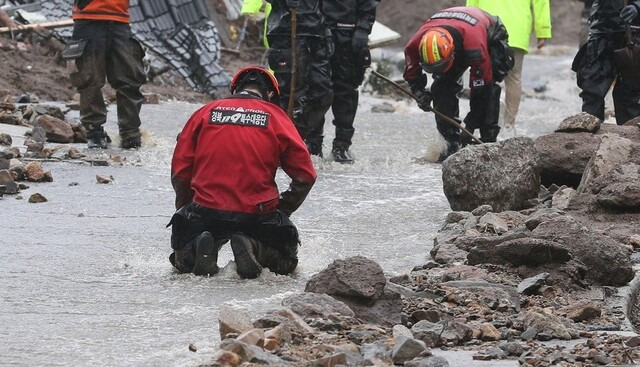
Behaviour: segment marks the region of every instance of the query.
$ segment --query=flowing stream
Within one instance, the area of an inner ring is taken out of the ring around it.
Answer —
[[[197,105],[175,102],[143,106],[144,148],[130,153],[113,147],[105,153],[126,157],[125,165],[101,167],[69,162],[44,163],[45,169],[52,171],[54,182],[31,185],[21,193],[23,201],[7,195],[0,203],[3,222],[0,239],[3,256],[0,262],[0,366],[66,365],[133,366],[191,366],[209,362],[219,340],[217,314],[223,302],[249,310],[253,316],[278,306],[283,296],[302,291],[309,278],[335,260],[360,254],[378,262],[389,276],[402,274],[427,261],[432,241],[450,208],[442,190],[441,165],[424,162],[440,147],[433,116],[406,102],[394,101],[396,114],[370,113],[371,106],[383,101],[363,96],[356,122],[357,129],[352,150],[357,161],[351,166],[313,158],[320,177],[304,205],[291,217],[301,232],[300,264],[294,276],[276,276],[266,271],[257,280],[240,280],[236,274],[229,245],[222,248],[218,264],[224,267],[218,275],[208,278],[176,274],[168,262],[170,230],[164,228],[173,212],[173,193],[169,177],[170,161],[176,135]],[[523,100],[516,134],[534,136],[550,132],[565,116],[579,112],[580,104],[568,54],[553,56],[526,56],[525,61],[525,88],[546,84],[546,92]],[[334,129],[329,117],[325,129],[325,156],[329,154]],[[30,205],[26,199],[37,191],[49,198],[49,202]],[[107,131],[116,136],[115,110],[111,107]],[[96,175],[114,176],[114,183],[105,185],[96,183]],[[282,191],[289,182],[283,174],[277,178]],[[190,343],[198,348],[197,354],[187,351]],[[507,130],[500,138],[512,137],[515,131]],[[468,109],[466,100],[462,102],[463,114]]]

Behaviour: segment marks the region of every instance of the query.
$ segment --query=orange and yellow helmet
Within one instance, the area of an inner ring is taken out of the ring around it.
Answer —
[[[429,73],[442,73],[449,70],[453,64],[454,58],[454,42],[450,32],[443,28],[439,27],[431,28],[422,36],[419,47],[420,58],[422,62],[422,68]]]

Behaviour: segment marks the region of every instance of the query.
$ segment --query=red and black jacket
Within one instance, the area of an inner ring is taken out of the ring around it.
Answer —
[[[192,193],[192,202],[211,209],[242,214],[270,214],[281,208],[288,215],[295,211],[304,200],[317,176],[308,151],[294,124],[279,106],[249,95],[237,94],[231,97],[211,102],[195,112],[187,122],[179,136],[172,159],[172,181],[188,182]],[[280,195],[275,179],[278,166],[292,179],[290,188]]]

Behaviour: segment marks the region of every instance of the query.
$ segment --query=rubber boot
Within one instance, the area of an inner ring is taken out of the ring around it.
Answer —
[[[217,273],[219,269],[217,265],[217,258],[218,250],[213,237],[210,232],[206,231],[195,239],[193,246],[195,247],[195,258],[192,272],[196,275],[212,275]]]
[[[244,279],[253,279],[258,277],[262,271],[262,267],[256,258],[256,254],[258,250],[259,245],[258,241],[242,233],[234,233],[231,237],[231,245],[234,256],[237,269],[236,269],[239,276]]]

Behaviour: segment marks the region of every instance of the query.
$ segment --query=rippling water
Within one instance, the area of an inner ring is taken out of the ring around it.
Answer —
[[[217,319],[218,308],[225,302],[250,310],[254,316],[278,305],[283,296],[303,290],[306,280],[336,259],[362,254],[381,264],[388,276],[404,273],[426,261],[433,238],[449,209],[443,194],[440,165],[422,162],[439,149],[433,117],[399,101],[399,114],[376,114],[368,112],[375,100],[364,98],[357,118],[354,145],[355,165],[341,165],[330,161],[314,160],[320,178],[307,200],[292,218],[301,231],[300,265],[294,276],[276,276],[265,271],[257,280],[241,280],[236,276],[230,248],[225,245],[220,254],[221,273],[211,278],[175,274],[168,261],[170,232],[165,227],[173,211],[173,193],[169,180],[169,165],[176,134],[197,106],[181,103],[143,106],[144,148],[139,152],[108,151],[128,158],[125,166],[93,167],[71,163],[45,163],[45,168],[53,172],[53,183],[35,184],[23,192],[24,201],[7,195],[0,203],[2,214],[0,279],[3,285],[0,290],[0,365],[190,366],[209,361],[219,337]],[[572,75],[564,71],[568,57],[526,57],[530,82],[547,81],[551,99],[525,99],[521,109],[522,125],[516,133],[534,136],[552,130],[563,116],[579,111],[579,102],[573,92]],[[37,191],[49,198],[48,203],[28,204],[25,198]],[[96,184],[95,175],[112,175],[116,181],[110,185]],[[333,126],[327,120],[325,154],[329,155]],[[115,113],[111,113],[107,130],[115,135]],[[287,188],[287,178],[278,176],[281,189]],[[198,353],[188,352],[190,342],[198,346]]]

